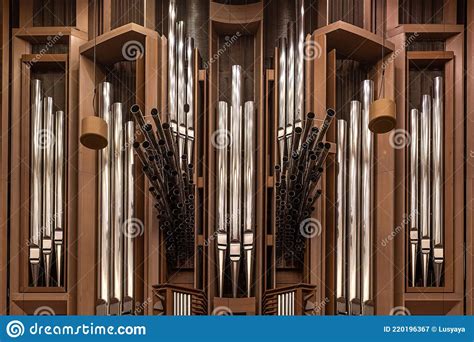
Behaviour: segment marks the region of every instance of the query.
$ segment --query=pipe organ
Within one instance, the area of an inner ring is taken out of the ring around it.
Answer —
[[[409,244],[410,256],[410,286],[417,286],[420,282],[424,287],[431,286],[437,287],[442,286],[444,258],[444,226],[443,209],[444,205],[443,194],[443,145],[444,141],[443,136],[444,107],[443,94],[443,77],[434,77],[433,82],[433,96],[426,94],[422,96],[421,111],[414,108],[410,110],[410,144],[409,148],[410,164],[409,174],[410,178],[410,210],[407,214],[407,220],[410,226]],[[421,267],[420,269],[418,259],[421,258]]]
[[[431,1],[426,7],[412,1],[387,1],[384,7],[375,1],[335,0],[85,1],[6,1],[3,8],[2,80],[0,154],[0,251],[0,288],[0,314],[30,315],[46,304],[58,315],[194,315],[217,314],[252,315],[387,315],[400,306],[414,315],[473,314],[474,259],[468,252],[474,240],[472,207],[474,171],[468,153],[474,151],[472,102],[469,97],[471,62],[468,24],[474,17],[469,1]]]
[[[337,125],[337,178],[336,187],[337,195],[336,238],[336,284],[337,310],[338,314],[361,315],[369,315],[373,314],[373,243],[373,158],[373,137],[368,127],[369,111],[370,105],[373,101],[374,86],[372,80],[364,80],[361,86],[362,101],[355,100],[351,101],[348,121],[339,118]]]

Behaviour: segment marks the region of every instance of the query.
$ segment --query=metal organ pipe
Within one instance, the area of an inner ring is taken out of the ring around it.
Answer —
[[[177,92],[176,73],[176,25],[177,9],[176,0],[170,0],[169,4],[168,25],[168,93],[168,106],[169,118],[170,122],[174,122],[177,123],[177,95],[176,90]]]
[[[244,219],[243,248],[245,253],[246,263],[247,296],[250,297],[251,292],[253,268],[254,231],[255,223],[255,203],[254,199],[255,195],[255,172],[256,168],[255,157],[256,148],[255,139],[256,134],[255,119],[255,110],[253,101],[249,101],[245,103],[244,124],[245,122],[244,133]]]
[[[361,138],[361,211],[360,223],[361,231],[361,246],[360,250],[361,256],[361,287],[362,315],[373,314],[373,268],[372,255],[373,233],[373,219],[372,215],[373,207],[373,134],[369,129],[369,109],[373,99],[374,88],[373,81],[369,80],[362,81],[362,97]]]
[[[217,195],[217,204],[216,208],[217,218],[217,228],[216,232],[217,236],[218,282],[219,296],[223,297],[224,278],[225,260],[227,248],[227,189],[228,185],[227,176],[228,160],[227,145],[220,147],[217,151],[217,179],[216,183]],[[227,135],[228,131],[228,107],[226,102],[220,100],[218,107],[218,119],[217,126],[218,132],[221,132],[221,139],[223,134]]]
[[[35,78],[31,83],[31,90],[30,94],[32,131],[31,132],[32,149],[31,158],[32,171],[31,182],[31,197],[30,208],[31,212],[30,227],[30,237],[29,260],[31,270],[32,282],[33,286],[38,286],[40,271],[42,228],[43,224],[41,219],[42,213],[42,192],[41,188],[42,180],[42,149],[38,142],[38,138],[41,133],[42,127],[42,82]]]
[[[43,235],[42,248],[45,272],[45,281],[46,287],[50,287],[51,270],[52,262],[51,258],[52,254],[52,241],[54,230],[53,220],[54,216],[54,151],[52,147],[55,141],[51,141],[54,134],[54,129],[53,100],[51,97],[45,97],[43,105],[44,127],[41,139],[47,139],[36,142],[41,144],[44,152],[44,163],[43,167],[44,171],[43,180],[44,187],[43,194],[44,198],[43,207]]]
[[[430,218],[430,145],[431,117],[431,96],[427,95],[423,95],[422,100],[422,109],[420,119],[420,211],[421,241],[422,263],[422,270],[423,286],[428,286],[428,281],[429,263],[431,255],[431,241]]]
[[[347,247],[346,240],[346,194],[347,184],[346,180],[347,176],[346,166],[347,150],[346,152],[347,136],[347,122],[344,120],[337,120],[337,150],[336,154],[338,170],[337,171],[337,199],[336,206],[337,210],[336,217],[336,251],[336,289],[337,313],[347,314],[347,309],[346,302],[347,298],[346,289],[346,251]]]
[[[360,216],[359,212],[360,198],[360,170],[359,172],[361,155],[360,146],[360,140],[361,104],[359,101],[351,101],[349,124],[348,166],[349,178],[352,183],[348,190],[348,227],[349,231],[348,240],[348,256],[349,260],[348,265],[349,269],[348,278],[348,294],[349,312],[353,315],[360,315],[361,311],[360,294],[360,274],[359,270],[360,264]]]
[[[110,294],[109,279],[110,273],[109,258],[111,246],[110,236],[111,226],[111,171],[112,143],[99,152],[99,247],[98,256],[99,262],[98,269],[99,273],[98,280],[98,298],[97,313],[104,315],[108,314],[108,306]],[[98,83],[96,90],[97,108],[98,115],[106,121],[108,125],[108,136],[113,138],[113,128],[111,114],[112,84],[108,82]]]
[[[418,197],[419,193],[418,176],[419,141],[419,126],[418,128],[419,112],[416,108],[410,111],[410,134],[411,138],[410,143],[410,218],[410,229],[409,233],[410,243],[410,266],[411,286],[415,286],[416,280],[417,257],[419,241],[419,214],[418,205],[419,201]]]
[[[186,51],[187,71],[186,94],[186,106],[185,110],[186,120],[186,134],[187,140],[186,148],[187,146],[186,152],[188,159],[188,164],[193,162],[193,158],[194,128],[194,106],[195,102],[194,95],[194,75],[195,71],[194,58],[194,38],[186,38]]]
[[[296,78],[295,83],[296,81],[295,114],[295,125],[300,127],[303,119],[304,103],[304,45],[305,41],[304,26],[304,0],[296,0],[296,32],[297,36],[296,41],[296,73],[295,71]]]
[[[178,137],[178,146],[179,156],[184,155],[184,144],[185,140],[183,136],[183,130],[186,131],[186,117],[184,109],[186,98],[186,89],[185,66],[185,58],[184,25],[184,21],[180,21],[176,24],[177,44],[177,106],[178,120],[176,130]]]
[[[56,264],[56,268],[57,286],[62,286],[63,268],[64,268],[63,259],[64,229],[65,228],[64,223],[64,146],[65,142],[64,125],[65,120],[63,111],[56,111],[55,118],[55,141],[54,145],[55,149],[55,179],[54,216],[53,220],[54,224],[54,244]]]
[[[286,64],[287,60],[286,53],[286,38],[280,38],[279,43],[279,49],[278,82],[278,138],[280,158],[280,164],[281,168],[284,168],[286,152],[286,128],[287,124],[286,115]]]
[[[241,254],[241,199],[241,146],[242,102],[242,71],[240,65],[234,65],[232,68],[232,95],[231,118],[231,135],[232,139],[231,152],[231,168],[230,195],[231,193],[230,209],[232,214],[230,220],[230,251],[231,269],[232,287],[233,296],[237,297],[239,267]]]
[[[433,85],[433,101],[432,132],[432,175],[433,179],[432,190],[432,215],[433,237],[433,263],[434,277],[436,286],[441,286],[441,281],[444,259],[444,231],[443,212],[444,208],[443,201],[443,122],[444,118],[443,107],[443,77],[435,77]]]

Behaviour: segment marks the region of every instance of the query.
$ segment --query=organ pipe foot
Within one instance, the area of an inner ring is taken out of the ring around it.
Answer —
[[[120,315],[121,311],[121,303],[119,299],[115,298],[111,298],[109,308],[109,314],[113,316],[116,315]]]
[[[217,241],[218,263],[218,285],[219,297],[223,297],[224,277],[225,263],[225,259],[227,247],[227,232],[225,231],[219,231],[217,234]]]
[[[360,299],[356,298],[353,298],[349,303],[349,309],[350,315],[356,316],[360,316],[361,314],[361,304]]]
[[[411,285],[412,287],[416,286],[416,265],[417,257],[418,243],[411,243],[410,246],[410,271],[411,279],[410,277]]]
[[[39,246],[35,245],[30,246],[29,254],[29,258],[31,273],[32,279],[32,283],[34,287],[38,286],[38,283],[40,275],[40,250]]]
[[[129,297],[124,297],[122,305],[122,310],[121,314],[124,315],[134,315],[134,303],[133,298]]]
[[[231,260],[231,273],[232,285],[232,289],[233,297],[236,298],[237,296],[238,285],[239,267],[240,261],[238,260]]]
[[[362,304],[362,315],[366,316],[370,316],[374,315],[374,305],[372,301],[370,300],[371,301],[367,301]]]
[[[40,267],[39,263],[31,263],[30,265],[31,269],[32,279],[33,286],[36,287],[38,286],[39,275]]]
[[[348,314],[347,309],[347,303],[346,298],[342,297],[338,297],[336,301],[336,306],[337,314],[340,315],[346,315]]]
[[[51,270],[51,255],[49,252],[48,254],[44,254],[45,276],[45,286],[48,287],[50,286]]]
[[[60,228],[56,228],[55,233],[55,255],[56,265],[57,285],[58,287],[62,286],[62,275],[63,267],[62,258],[63,236],[63,230]]]
[[[428,275],[429,263],[430,257],[428,253],[422,253],[422,270],[423,286],[426,287],[428,286]]]
[[[104,301],[99,301],[99,302],[96,306],[96,315],[100,316],[104,316],[108,315],[108,303]]]
[[[252,281],[253,267],[253,253],[254,235],[252,230],[248,230],[244,232],[243,239],[243,243],[246,262],[246,275],[247,293],[247,297],[251,296]]]
[[[433,262],[434,273],[435,283],[437,287],[441,287],[441,282],[443,269],[444,259],[444,248],[442,247],[436,246],[433,251],[434,263]]]

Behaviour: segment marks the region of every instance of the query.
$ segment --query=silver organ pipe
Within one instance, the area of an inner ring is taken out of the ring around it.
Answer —
[[[286,153],[286,127],[287,123],[286,118],[286,64],[287,60],[286,53],[286,38],[280,38],[279,43],[279,55],[278,62],[279,60],[278,71],[278,139],[280,159],[279,158],[280,168],[285,168],[284,164],[286,163],[285,158],[287,158]]]
[[[133,121],[128,121],[125,125],[125,142],[124,146],[125,150],[124,163],[124,185],[125,189],[124,204],[124,225],[133,222],[135,209],[134,208],[134,169],[135,165],[133,147],[135,132],[135,125]],[[123,304],[122,313],[132,313],[134,308],[134,244],[132,234],[125,234],[124,239],[124,271]]]
[[[372,256],[373,234],[373,138],[373,134],[369,129],[369,109],[373,99],[374,88],[373,81],[369,80],[365,80],[362,84],[362,98],[361,135],[361,144],[362,148],[361,153],[361,215],[360,219],[361,235],[361,246],[360,250],[361,256],[361,288],[362,314],[366,315],[373,314],[373,267]]]
[[[31,179],[31,197],[30,208],[31,212],[30,227],[30,237],[29,260],[31,271],[32,282],[33,286],[38,286],[40,274],[40,269],[42,233],[42,228],[43,224],[41,219],[42,213],[42,192],[41,188],[42,180],[42,151],[41,146],[37,140],[42,130],[42,109],[43,105],[42,96],[42,82],[35,78],[31,83],[31,92],[30,96],[31,108],[31,120],[32,124],[31,135],[32,146],[31,159],[32,174]]]
[[[296,63],[295,80],[296,95],[295,100],[295,126],[300,127],[302,123],[303,118],[304,104],[304,45],[305,41],[304,24],[304,0],[297,0],[296,3],[296,55],[295,59]]]
[[[52,97],[45,97],[43,105],[44,105],[43,113],[44,119],[43,139],[47,139],[42,142],[44,157],[44,161],[43,170],[44,168],[43,181],[44,186],[43,195],[43,235],[42,248],[45,273],[45,283],[46,287],[50,286],[52,259],[52,242],[54,231],[54,149],[53,151],[54,142],[52,138],[54,134],[54,125],[55,121],[53,113],[53,101]]]
[[[180,21],[176,24],[177,44],[177,106],[178,120],[176,130],[178,137],[178,146],[179,156],[182,156],[184,153],[184,145],[185,141],[184,137],[186,128],[186,119],[185,111],[186,93],[185,58],[184,25],[184,21]]]
[[[241,188],[242,173],[241,156],[241,147],[242,103],[242,71],[240,65],[234,65],[232,68],[232,88],[231,121],[231,134],[232,140],[230,158],[231,173],[230,184],[230,213],[233,213],[230,218],[230,244],[229,249],[231,264],[232,291],[234,297],[237,297],[238,281],[239,268],[241,255]]]
[[[195,68],[194,61],[194,38],[186,38],[186,50],[187,72],[186,95],[186,104],[185,108],[186,122],[186,152],[188,159],[188,164],[193,162],[194,138],[194,103],[195,105],[194,92],[195,92],[194,85],[195,80],[194,79]]]
[[[361,112],[361,103],[358,101],[351,101],[349,125],[348,164],[348,174],[351,184],[348,188],[348,260],[348,295],[349,313],[353,315],[360,315],[361,311],[360,294],[360,274],[359,270],[360,264],[360,196],[360,177],[361,139],[360,134]]]
[[[289,22],[288,25],[287,37],[288,41],[287,54],[287,65],[286,73],[287,75],[286,88],[287,94],[286,92],[287,123],[287,127],[293,127],[295,118],[295,29],[296,25],[295,22]],[[291,146],[292,141],[288,138],[288,145]]]
[[[432,216],[433,238],[433,267],[435,283],[436,286],[441,286],[442,271],[444,262],[444,218],[443,213],[444,209],[443,196],[443,124],[444,117],[443,108],[443,77],[435,77],[433,84],[432,143],[432,176],[433,180],[432,191]]]
[[[416,285],[417,258],[420,232],[419,229],[419,218],[418,220],[419,212],[418,207],[419,199],[418,197],[419,193],[418,170],[419,148],[419,126],[418,128],[419,112],[417,109],[411,109],[410,114],[410,134],[411,138],[410,147],[410,214],[411,218],[410,223],[409,237],[410,241],[410,282],[412,287]]]
[[[65,128],[64,124],[65,120],[63,111],[56,111],[55,118],[55,141],[54,145],[55,151],[55,165],[54,170],[55,176],[54,219],[53,217],[54,227],[54,248],[56,263],[56,270],[57,286],[62,286],[63,268],[64,268],[63,257],[64,233],[64,175],[64,155],[65,137],[64,133]]]
[[[217,178],[216,182],[217,196],[217,201],[218,205],[216,206],[217,220],[217,231],[216,229],[217,238],[218,282],[218,288],[219,296],[223,297],[225,260],[227,248],[227,194],[228,182],[227,178],[228,172],[228,159],[227,146],[221,146],[217,151]],[[220,139],[225,138],[221,135],[223,134],[227,135],[228,131],[228,107],[226,102],[220,100],[218,107],[217,131],[221,134]]]
[[[256,133],[255,114],[254,101],[249,101],[245,103],[244,124],[244,199],[244,219],[243,248],[245,253],[246,263],[247,296],[250,297],[251,293],[253,266],[253,257],[255,226],[255,213],[254,209],[255,205],[255,179],[256,163],[255,158],[256,146],[255,139]]]
[[[177,123],[177,98],[176,66],[176,27],[177,9],[176,0],[170,0],[169,4],[168,25],[168,91],[168,105],[169,119],[171,123]]]
[[[431,240],[430,217],[430,157],[431,151],[430,147],[431,113],[431,96],[427,95],[423,95],[422,100],[422,109],[420,119],[420,216],[421,238],[422,268],[422,272],[423,286],[428,286],[428,281],[429,263],[431,256]]]
[[[98,277],[98,298],[97,313],[104,315],[108,314],[108,307],[111,290],[109,286],[110,268],[110,259],[111,243],[110,239],[111,235],[111,172],[112,142],[106,147],[99,152],[99,226]],[[108,136],[113,138],[113,124],[111,114],[112,84],[108,82],[98,83],[96,90],[97,110],[98,115],[105,120],[108,125]]]
[[[346,239],[346,219],[347,207],[346,200],[347,178],[347,161],[347,152],[346,148],[347,140],[347,122],[344,120],[337,120],[337,150],[336,154],[337,162],[337,199],[336,206],[337,210],[336,215],[336,279],[336,291],[337,313],[347,314],[346,298],[347,300],[346,287],[346,280],[347,276],[346,272],[346,252],[347,248]]]

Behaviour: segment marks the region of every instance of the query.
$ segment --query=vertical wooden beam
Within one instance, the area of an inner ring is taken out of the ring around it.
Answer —
[[[76,28],[84,32],[88,32],[88,12],[89,8],[88,4],[88,0],[76,0]]]
[[[33,8],[33,0],[20,0],[19,9],[19,24],[20,28],[31,27],[33,26],[33,15],[34,17]]]
[[[386,12],[385,16],[386,16],[385,28],[386,32],[398,26],[399,24],[399,0],[386,0]],[[384,1],[382,0],[382,1],[378,1],[377,5],[378,4]]]

